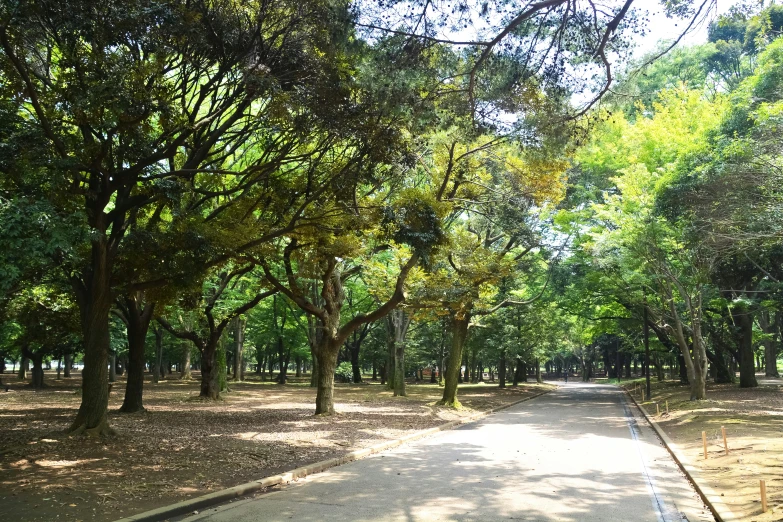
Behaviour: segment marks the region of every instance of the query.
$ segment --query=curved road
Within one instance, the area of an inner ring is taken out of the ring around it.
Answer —
[[[680,522],[713,520],[651,429],[616,387],[581,383],[561,384],[558,390],[490,416],[480,421],[312,476],[273,492],[211,509],[184,519],[189,522],[330,521],[471,521],[475,520]]]

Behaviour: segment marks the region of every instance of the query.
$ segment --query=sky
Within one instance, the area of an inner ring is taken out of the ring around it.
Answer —
[[[643,6],[649,3],[650,21],[648,36],[636,38],[637,49],[634,54],[639,57],[655,49],[658,41],[663,40],[674,40],[679,36],[688,22],[676,21],[665,17],[659,2],[651,0],[642,0],[639,4]],[[720,14],[726,13],[732,6],[741,3],[735,0],[716,0],[717,10],[713,9],[707,21],[696,27],[682,39],[681,44],[692,45],[706,42],[708,22]]]

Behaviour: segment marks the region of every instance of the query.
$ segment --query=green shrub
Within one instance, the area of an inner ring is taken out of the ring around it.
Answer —
[[[347,383],[352,382],[353,374],[352,365],[348,362],[344,362],[339,365],[335,371],[335,377],[338,382]]]

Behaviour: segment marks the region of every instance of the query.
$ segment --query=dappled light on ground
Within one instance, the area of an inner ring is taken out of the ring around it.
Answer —
[[[467,408],[463,412],[434,407],[442,392],[436,385],[409,385],[409,398],[396,398],[378,384],[336,386],[336,416],[314,417],[314,389],[300,385],[283,386],[255,381],[230,384],[232,392],[216,403],[188,400],[198,394],[198,380],[187,382],[169,380],[156,384],[145,382],[145,413],[125,415],[116,413],[123,399],[124,382],[115,383],[110,400],[110,424],[119,432],[115,438],[100,440],[84,437],[70,438],[66,433],[80,402],[77,377],[56,381],[48,374],[49,389],[37,392],[13,382],[0,403],[0,520],[52,520],[57,516],[65,520],[93,518],[109,520],[277,473],[383,442],[491,407],[509,403],[544,389],[533,385],[505,390],[489,385],[465,386],[459,396]]]
[[[765,522],[781,520],[780,511],[783,507],[783,395],[780,390],[781,379],[759,377],[760,387],[742,389],[736,384],[708,384],[706,401],[688,401],[688,386],[681,386],[674,382],[655,383],[652,400],[645,402],[645,409],[653,415],[667,434],[682,450],[692,464],[700,470],[705,481],[740,520]],[[770,512],[761,515],[759,483],[760,478],[766,480]],[[708,460],[703,459],[702,431],[706,432],[708,447]],[[725,427],[730,453],[726,456],[720,427]],[[657,416],[656,402],[662,410],[661,416]],[[669,413],[664,412],[668,401]]]
[[[631,422],[626,416],[620,392],[614,387],[580,386],[554,392],[482,420],[397,449],[311,477],[277,491],[186,519],[192,522],[235,522],[288,520],[314,522],[324,520],[367,521],[380,520],[422,522],[434,520],[513,520],[582,522],[598,520],[611,521],[657,521],[640,454],[650,462],[649,473],[657,483],[655,490],[667,499],[673,511],[688,506],[701,517],[701,506],[673,464],[665,469],[659,465],[666,456],[649,429],[637,430],[638,441],[631,436]],[[693,517],[692,522],[709,519]]]

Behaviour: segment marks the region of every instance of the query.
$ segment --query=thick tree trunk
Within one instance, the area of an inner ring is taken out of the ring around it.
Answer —
[[[517,358],[514,373],[512,386],[518,386],[519,382],[527,382],[527,371],[526,364],[521,358]]]
[[[295,356],[295,377],[299,378],[302,374],[302,360],[301,356],[296,355],[298,356]]]
[[[713,338],[714,355],[711,360],[714,371],[714,383],[732,383],[735,379],[731,372],[727,361],[731,356],[726,348],[723,344],[724,343]]]
[[[150,303],[142,306],[138,294],[124,299],[124,307],[127,317],[125,317],[127,330],[129,359],[127,377],[127,381],[123,403],[119,411],[126,413],[144,412],[143,401],[144,368],[145,360],[145,341],[153,314],[154,304]]]
[[[753,318],[749,311],[744,310],[731,313],[738,328],[737,341],[740,358],[740,388],[749,388],[758,386],[755,374],[755,366],[752,334],[753,336]]]
[[[677,357],[679,376],[680,384],[689,384],[689,380],[687,368],[685,364],[685,360],[682,354],[680,352]]]
[[[66,378],[70,378],[71,376],[71,370],[73,363],[71,353],[70,355],[69,353],[64,355],[64,364],[63,377]]]
[[[537,383],[542,384],[543,380],[540,369],[540,361],[537,357],[535,360],[535,374]]]
[[[32,352],[25,347],[22,348],[26,356],[33,364],[31,375],[31,381],[30,386],[35,389],[40,389],[44,388],[44,378],[43,357],[43,353],[40,349],[36,352]]]
[[[457,399],[457,392],[459,373],[460,373],[463,350],[468,334],[468,328],[471,315],[467,314],[460,318],[453,316],[451,320],[452,338],[451,349],[449,355],[445,377],[444,393],[440,404],[453,407],[460,407],[460,403]]]
[[[319,366],[317,374],[318,375],[316,401],[316,415],[330,415],[334,414],[334,377],[337,364],[337,357],[339,350],[339,346],[335,346],[337,341],[324,338],[318,352],[318,362]]]
[[[19,380],[25,380],[27,376],[27,373],[29,365],[29,359],[23,356],[22,358],[17,376]]]
[[[78,281],[75,285],[80,312],[84,347],[84,368],[82,372],[82,398],[79,410],[70,429],[73,434],[85,433],[96,436],[109,435],[114,433],[109,426],[107,414],[108,404],[108,366],[110,342],[109,316],[112,303],[110,281],[111,270],[108,258],[108,245],[104,236],[92,243],[92,258],[89,268],[90,272],[84,286]]]
[[[225,360],[219,362],[217,354],[219,338],[213,335],[207,341],[204,345],[201,355],[201,372],[200,397],[212,400],[218,400],[220,393],[220,378],[221,368],[218,366],[224,366]],[[225,373],[225,367],[221,370]]]
[[[182,355],[180,376],[180,380],[192,380],[191,363],[191,348],[188,342],[183,342],[182,345]]]

